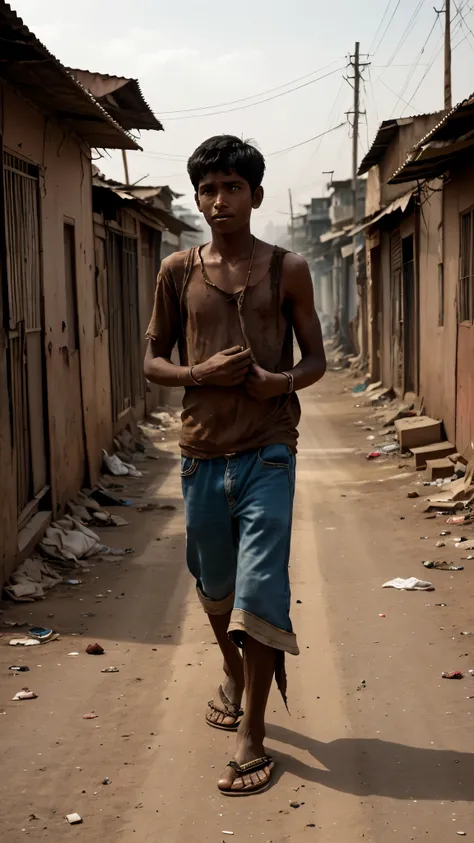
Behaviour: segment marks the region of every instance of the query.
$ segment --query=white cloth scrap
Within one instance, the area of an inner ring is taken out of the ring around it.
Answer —
[[[391,580],[385,583],[381,588],[394,588],[398,590],[417,591],[434,591],[435,589],[432,583],[421,580],[415,577],[406,578],[406,579],[398,577]]]

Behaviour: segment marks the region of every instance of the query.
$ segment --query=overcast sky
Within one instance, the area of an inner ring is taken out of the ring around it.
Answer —
[[[27,25],[65,65],[138,78],[146,101],[165,125],[165,132],[144,132],[140,142],[145,151],[129,153],[131,181],[143,178],[154,184],[166,183],[192,200],[184,160],[201,141],[214,134],[231,133],[255,140],[267,158],[266,199],[255,225],[258,234],[270,219],[281,225],[288,210],[288,187],[293,189],[296,209],[313,195],[323,194],[328,177],[321,173],[334,169],[336,178],[350,177],[351,143],[348,126],[287,152],[272,155],[346,121],[345,113],[352,108],[352,90],[342,77],[355,41],[361,41],[361,53],[370,53],[371,67],[365,71],[360,104],[367,113],[367,126],[362,116],[360,156],[364,156],[381,119],[438,110],[443,107],[443,14],[437,23],[432,0],[306,0],[240,0],[235,4],[222,0],[181,0],[174,2],[151,0],[11,0],[11,4]],[[453,99],[455,103],[474,91],[474,0],[455,0],[453,11]],[[120,154],[98,162],[108,177],[123,179]],[[212,105],[211,112],[239,109],[216,115],[179,119],[172,112]],[[244,107],[298,85],[305,86],[293,92],[250,107]],[[264,95],[232,105],[220,105],[259,94]],[[421,51],[432,29],[426,48]]]

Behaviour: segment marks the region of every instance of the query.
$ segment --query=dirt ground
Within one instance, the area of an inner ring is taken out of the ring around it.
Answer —
[[[473,638],[460,633],[474,631],[474,562],[464,562],[464,572],[425,571],[423,558],[460,559],[460,551],[434,548],[447,519],[425,520],[420,501],[406,499],[415,475],[396,458],[369,463],[357,450],[368,447],[367,433],[354,423],[374,413],[343,389],[354,383],[335,373],[304,394],[292,556],[293,619],[301,650],[300,658],[288,657],[290,717],[276,692],[272,692],[268,713],[268,748],[276,762],[273,788],[259,796],[229,800],[216,791],[216,779],[233,751],[233,737],[205,727],[203,712],[220,678],[220,659],[205,616],[198,607],[184,562],[183,509],[180,493],[179,461],[174,435],[163,443],[159,461],[145,463],[146,478],[133,481],[135,495],[176,506],[176,510],[120,510],[131,525],[101,531],[108,545],[136,548],[132,556],[94,563],[81,586],[57,588],[44,602],[24,605],[2,604],[7,618],[56,628],[61,640],[20,652],[7,645],[13,632],[3,630],[0,645],[0,839],[6,843],[16,843],[30,837],[39,843],[72,841],[132,843],[217,843],[235,841],[344,843],[431,840],[444,843],[461,833],[474,836],[474,737],[468,726],[474,713]],[[436,592],[406,593],[380,588],[391,577],[415,575],[433,581]],[[12,696],[25,684],[38,693],[36,701],[11,702]],[[105,647],[105,656],[87,656],[84,647],[97,641]],[[463,681],[443,681],[442,670],[465,670]],[[16,662],[30,665],[30,673],[14,675],[7,668]],[[69,826],[63,817],[74,811],[83,816],[83,825]],[[117,665],[119,673],[100,673],[108,665]],[[98,719],[84,721],[83,714],[95,712]]]

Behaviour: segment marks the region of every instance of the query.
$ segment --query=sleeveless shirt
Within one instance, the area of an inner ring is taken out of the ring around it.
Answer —
[[[290,303],[283,298],[281,279],[285,250],[275,246],[267,274],[255,284],[247,287],[239,315],[236,296],[232,297],[204,280],[198,249],[174,253],[164,261],[158,276],[153,312],[146,336],[153,341],[154,355],[170,359],[173,348],[178,345],[180,363],[184,366],[198,365],[222,350],[238,345],[251,348],[253,358],[263,369],[276,373],[293,368],[293,330]],[[208,459],[276,444],[284,444],[296,453],[297,427],[300,417],[300,405],[295,393],[259,401],[248,394],[244,384],[232,388],[204,384],[186,387],[183,400],[182,427],[180,445],[183,455],[203,459]]]

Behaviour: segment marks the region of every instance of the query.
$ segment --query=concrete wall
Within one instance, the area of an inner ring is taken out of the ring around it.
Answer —
[[[439,121],[442,115],[439,113],[429,115],[424,115],[408,120],[406,124],[399,127],[398,133],[387,149],[379,166],[379,173],[381,189],[381,203],[384,207],[397,198],[408,192],[411,188],[416,187],[416,182],[412,182],[392,185],[386,183],[406,160],[409,152]]]
[[[43,288],[48,427],[47,431],[50,453],[49,478],[54,515],[83,483],[89,473],[95,478],[100,462],[97,445],[96,384],[94,330],[94,311],[95,293],[92,218],[90,150],[64,128],[41,114],[22,100],[9,87],[3,86],[3,138],[5,150],[40,167],[40,198],[41,264]],[[75,223],[75,241],[78,330],[79,351],[68,348],[64,240],[64,222]],[[7,487],[10,500],[16,501],[15,478],[8,474],[8,460],[2,456],[1,472],[3,488]],[[11,568],[11,551],[17,540],[16,523],[7,525],[10,564]],[[2,418],[5,405],[2,399]],[[89,453],[89,465],[85,460]],[[0,359],[0,380],[2,374]]]

